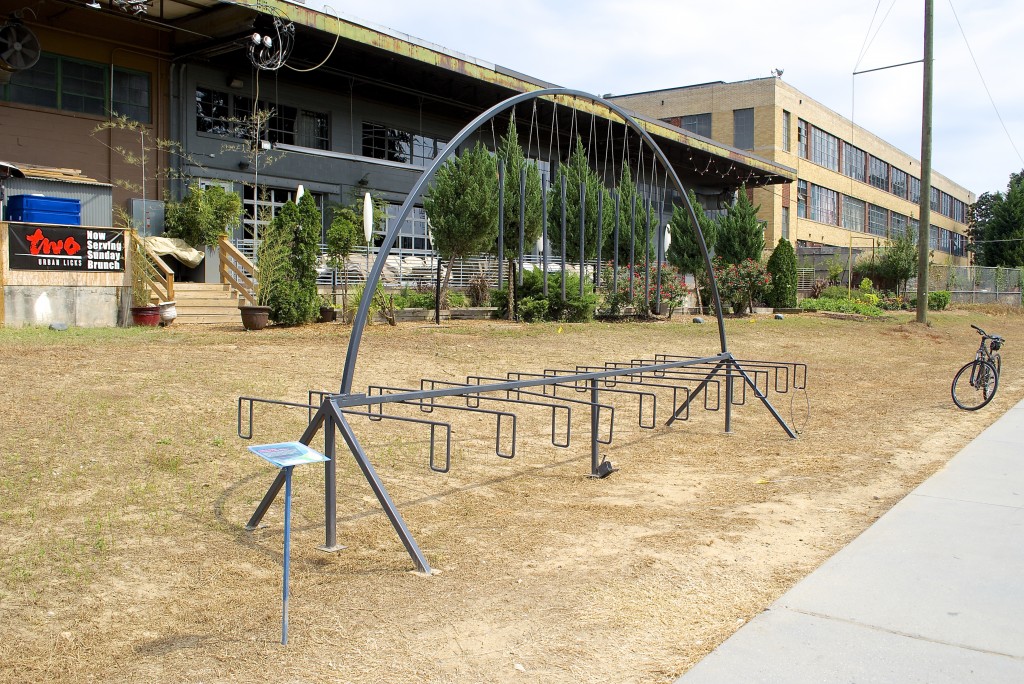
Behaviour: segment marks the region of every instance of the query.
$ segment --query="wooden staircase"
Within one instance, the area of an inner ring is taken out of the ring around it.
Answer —
[[[242,324],[238,309],[240,299],[228,284],[214,283],[188,283],[176,282],[174,288],[178,324]]]

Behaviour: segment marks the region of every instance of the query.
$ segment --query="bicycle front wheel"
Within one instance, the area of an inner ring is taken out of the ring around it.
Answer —
[[[951,388],[952,399],[959,408],[966,410],[978,410],[990,402],[996,392],[998,384],[998,373],[992,362],[976,360],[966,364],[955,375]]]

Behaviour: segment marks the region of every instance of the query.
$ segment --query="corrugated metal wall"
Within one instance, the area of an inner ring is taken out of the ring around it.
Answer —
[[[81,200],[81,226],[112,226],[112,187],[104,184],[75,183],[35,178],[10,178],[4,182],[7,199],[15,195],[26,194],[39,194],[47,196]]]

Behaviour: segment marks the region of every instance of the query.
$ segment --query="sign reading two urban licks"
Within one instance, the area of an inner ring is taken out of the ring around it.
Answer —
[[[9,265],[11,269],[20,270],[112,272],[123,272],[125,268],[124,232],[120,230],[83,228],[66,226],[9,223]]]

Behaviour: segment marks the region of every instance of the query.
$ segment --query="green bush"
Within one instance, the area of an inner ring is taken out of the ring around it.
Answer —
[[[824,288],[818,296],[819,298],[832,299],[850,299],[850,292],[847,287],[833,285]]]
[[[946,291],[935,291],[928,294],[928,308],[932,310],[945,310],[949,305],[951,297],[950,292]]]
[[[882,315],[882,309],[867,303],[847,298],[835,298],[821,297],[816,299],[812,298],[807,298],[801,301],[801,308],[807,311],[824,311],[844,313],[852,313],[872,317],[876,317]]]
[[[566,279],[566,302],[561,300],[561,274],[555,273],[548,275],[548,296],[543,295],[543,275],[538,269],[523,273],[523,284],[517,287],[518,315],[526,322],[547,321],[588,322],[593,320],[598,297],[593,293],[589,281],[584,282],[585,293],[581,300],[579,293],[580,282],[578,276],[570,274]],[[495,318],[507,318],[508,310],[508,289],[491,291],[490,303],[497,308]],[[537,302],[544,302],[546,306],[542,306]],[[523,307],[527,305],[528,311]]]
[[[797,263],[796,256],[791,243],[786,238],[780,238],[767,263],[766,269],[772,277],[772,282],[765,294],[765,304],[777,308],[792,308],[796,306],[797,300]]]

